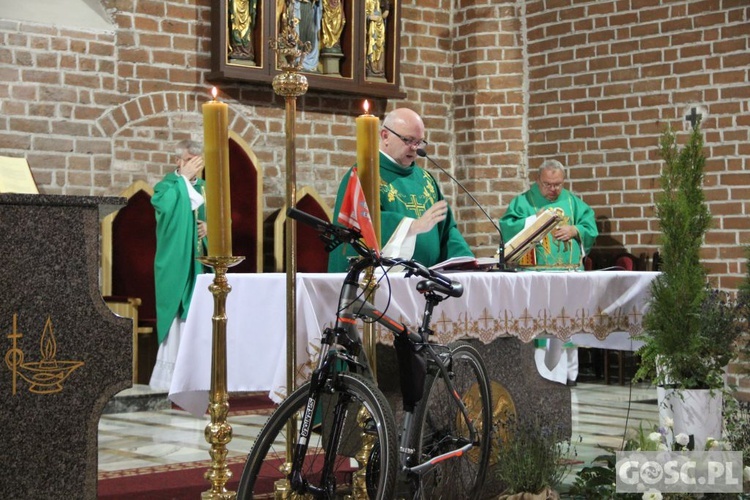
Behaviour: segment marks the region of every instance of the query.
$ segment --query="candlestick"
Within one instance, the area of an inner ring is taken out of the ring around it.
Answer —
[[[363,106],[365,113],[356,118],[357,142],[357,169],[373,223],[378,244],[381,245],[379,186],[380,188],[379,157],[379,118],[369,114],[369,102],[365,101]]]
[[[206,212],[208,235],[208,255],[215,257],[232,256],[230,187],[229,180],[228,116],[228,108],[226,104],[216,100],[216,87],[212,88],[213,100],[203,104],[204,136],[204,152],[206,187]]]

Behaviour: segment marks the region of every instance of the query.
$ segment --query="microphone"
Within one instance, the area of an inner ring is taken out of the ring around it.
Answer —
[[[459,181],[427,155],[426,151],[422,148],[418,148],[416,152],[418,156],[425,158],[444,173],[463,190],[488,219],[499,234],[498,267],[501,270],[509,270],[505,258],[505,253],[504,248],[505,244],[501,229],[494,221],[487,212],[470,192]]]

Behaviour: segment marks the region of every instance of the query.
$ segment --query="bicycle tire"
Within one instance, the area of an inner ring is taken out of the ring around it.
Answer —
[[[353,490],[365,484],[369,498],[377,500],[390,499],[395,482],[398,462],[396,425],[393,414],[384,396],[371,380],[354,373],[338,374],[333,393],[320,399],[318,406],[321,410],[315,414],[321,416],[309,438],[308,449],[302,472],[304,479],[319,487],[320,466],[326,458],[333,458],[335,465],[336,488],[334,492],[322,498],[342,499],[347,495],[354,495]],[[286,463],[287,423],[293,420],[300,421],[306,407],[311,385],[307,382],[286,398],[271,416],[259,434],[249,454],[239,482],[237,499],[274,498],[277,485],[289,488],[289,481],[284,481],[288,473],[281,470]],[[332,417],[334,403],[339,397],[351,398],[351,402],[346,405],[347,417],[341,433],[342,440],[336,451],[336,457],[327,457],[324,447],[324,440],[330,432],[329,422]],[[369,463],[364,467],[370,477],[356,485],[353,478],[358,464],[352,457],[355,450],[364,457],[377,456],[377,464]],[[374,439],[373,448],[377,453],[363,451],[361,425],[354,422],[361,409],[365,407],[370,416],[366,417],[367,435]],[[303,498],[295,493],[291,493],[287,498]],[[299,435],[294,431],[293,442],[297,442]],[[373,479],[372,474],[377,474],[377,480]]]
[[[418,479],[418,497],[425,499],[480,499],[490,457],[492,429],[492,419],[490,380],[485,364],[475,348],[465,343],[456,343],[450,346],[452,360],[449,372],[455,389],[459,394],[473,419],[479,438],[479,444],[467,453],[441,462],[436,467]],[[418,426],[414,435],[414,448],[417,452],[417,463],[422,463],[434,457],[452,450],[451,443],[458,439],[469,439],[469,432],[458,406],[450,394],[440,371],[431,370],[427,377],[423,397],[415,410],[415,421]]]

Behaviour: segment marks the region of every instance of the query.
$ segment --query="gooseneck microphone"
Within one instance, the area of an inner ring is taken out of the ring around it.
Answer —
[[[499,235],[498,266],[499,270],[508,270],[505,258],[505,253],[504,248],[505,244],[501,229],[494,221],[487,212],[470,192],[454,177],[447,171],[437,163],[433,159],[429,157],[424,149],[420,148],[416,152],[418,156],[425,158],[444,173],[463,190],[488,219],[497,231]]]

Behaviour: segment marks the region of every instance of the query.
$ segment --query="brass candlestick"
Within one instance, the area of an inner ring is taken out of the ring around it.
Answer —
[[[215,274],[214,280],[209,289],[214,298],[214,314],[212,318],[212,343],[211,386],[209,404],[208,408],[211,420],[204,432],[205,438],[210,445],[211,467],[204,474],[204,478],[211,483],[211,489],[202,493],[201,498],[205,500],[234,500],[237,494],[226,490],[226,483],[233,476],[226,463],[227,451],[226,446],[232,439],[232,429],[227,420],[229,408],[227,387],[226,332],[227,317],[226,312],[226,298],[231,290],[226,274],[228,269],[240,263],[245,258],[240,256],[210,256],[199,258],[199,261],[213,269]]]

